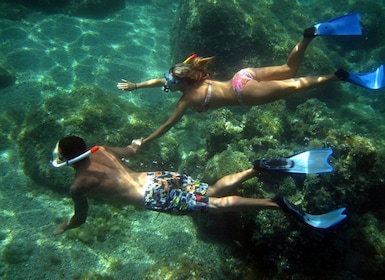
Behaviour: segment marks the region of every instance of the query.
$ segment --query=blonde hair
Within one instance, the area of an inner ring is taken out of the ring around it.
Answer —
[[[201,57],[197,57],[186,63],[179,63],[170,68],[169,72],[170,72],[179,79],[188,84],[195,84],[202,80],[206,79],[210,76],[210,72],[208,70],[208,66],[215,57],[207,57],[205,58]]]

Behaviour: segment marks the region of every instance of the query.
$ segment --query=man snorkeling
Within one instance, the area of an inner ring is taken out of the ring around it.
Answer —
[[[345,208],[341,208],[322,215],[312,215],[305,212],[282,196],[277,196],[272,199],[262,198],[263,199],[248,198],[227,194],[235,193],[238,187],[245,181],[257,176],[262,172],[269,171],[278,171],[292,173],[325,173],[334,170],[327,161],[332,151],[328,149],[322,149],[312,150],[287,158],[267,160],[258,160],[254,162],[254,167],[241,172],[225,176],[212,185],[199,182],[186,175],[167,171],[143,172],[135,172],[123,164],[122,159],[134,156],[141,145],[143,139],[133,140],[131,144],[125,147],[118,147],[98,146],[88,149],[84,140],[76,136],[69,136],[60,140],[54,148],[52,166],[57,167],[71,165],[75,170],[75,177],[70,187],[70,194],[74,204],[74,214],[70,220],[59,225],[53,234],[60,234],[67,230],[78,227],[85,223],[88,213],[88,198],[99,198],[113,203],[130,204],[140,208],[172,214],[217,213],[240,211],[250,211],[263,209],[282,210],[308,225],[318,228],[328,228],[342,221],[347,216],[342,214]]]

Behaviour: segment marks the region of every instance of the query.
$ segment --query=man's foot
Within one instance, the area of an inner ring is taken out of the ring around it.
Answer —
[[[263,171],[263,169],[261,167],[261,160],[255,160],[253,163],[253,169],[257,171]]]
[[[287,172],[287,170],[293,167],[295,163],[291,160],[286,158],[274,158],[276,159],[262,160],[255,160],[253,163],[253,169],[257,171],[276,171]]]
[[[317,36],[316,33],[316,28],[313,26],[304,30],[303,35],[306,38],[313,38]]]
[[[340,80],[346,81],[349,77],[349,73],[343,69],[341,68],[339,69],[334,73],[336,77],[337,76]]]
[[[277,195],[271,200],[278,204],[282,211],[289,214],[294,217],[298,220],[302,222],[306,221],[305,220],[305,213],[302,209],[291,202],[281,195]]]

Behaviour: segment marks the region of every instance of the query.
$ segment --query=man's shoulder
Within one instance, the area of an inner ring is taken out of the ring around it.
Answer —
[[[94,178],[91,176],[87,176],[80,174],[81,175],[76,175],[71,186],[70,191],[71,193],[75,193],[84,192],[86,191],[95,184],[95,178]]]

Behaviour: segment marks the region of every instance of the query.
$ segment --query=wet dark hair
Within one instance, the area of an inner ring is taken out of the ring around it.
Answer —
[[[82,138],[75,136],[68,136],[66,137],[61,139],[58,146],[62,157],[68,160],[72,159],[78,156],[87,151],[87,147],[85,142]]]

